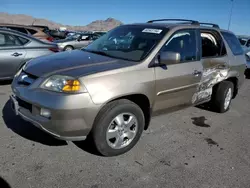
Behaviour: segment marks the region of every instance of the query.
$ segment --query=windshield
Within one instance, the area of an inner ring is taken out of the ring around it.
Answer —
[[[156,46],[166,33],[167,29],[163,27],[149,26],[129,25],[123,25],[125,26],[120,26],[112,30],[90,44],[84,50],[92,52],[99,52],[99,54],[105,54],[112,57],[120,59],[124,59],[132,61],[140,61],[144,59],[152,50]]]

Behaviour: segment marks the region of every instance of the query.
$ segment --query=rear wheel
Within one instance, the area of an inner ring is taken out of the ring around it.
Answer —
[[[74,49],[72,46],[66,46],[64,49],[64,51],[70,51]]]
[[[114,101],[106,105],[100,112],[95,122],[92,132],[92,138],[98,152],[105,156],[114,156],[122,154],[128,151],[133,148],[138,141],[144,129],[145,122],[143,113],[140,107],[131,101],[124,99]]]
[[[234,91],[234,86],[232,82],[228,81],[224,81],[220,83],[213,89],[215,89],[213,93],[211,104],[215,111],[221,113],[223,113],[229,110]]]

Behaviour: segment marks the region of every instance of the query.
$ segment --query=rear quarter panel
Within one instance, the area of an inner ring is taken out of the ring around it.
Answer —
[[[30,60],[41,56],[44,56],[53,54],[54,52],[51,51],[45,48],[26,48],[25,51],[26,49],[26,54],[25,58],[20,66],[20,67],[25,63]]]

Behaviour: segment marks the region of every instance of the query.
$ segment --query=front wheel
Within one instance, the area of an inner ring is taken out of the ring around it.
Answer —
[[[72,46],[66,46],[64,49],[64,51],[70,51],[74,49]]]
[[[114,101],[106,105],[100,112],[96,119],[92,132],[92,138],[95,146],[99,153],[105,156],[114,156],[122,154],[128,151],[133,148],[138,141],[144,129],[145,122],[144,115],[140,107],[136,104],[131,101],[124,99]]]

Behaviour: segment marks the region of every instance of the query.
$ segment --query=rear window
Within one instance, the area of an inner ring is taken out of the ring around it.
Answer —
[[[243,55],[244,53],[243,48],[242,50],[241,44],[235,35],[227,32],[222,32],[222,34],[224,38],[228,44],[231,50],[234,55]]]
[[[27,29],[30,34],[33,35],[37,33],[37,31],[32,29]]]

